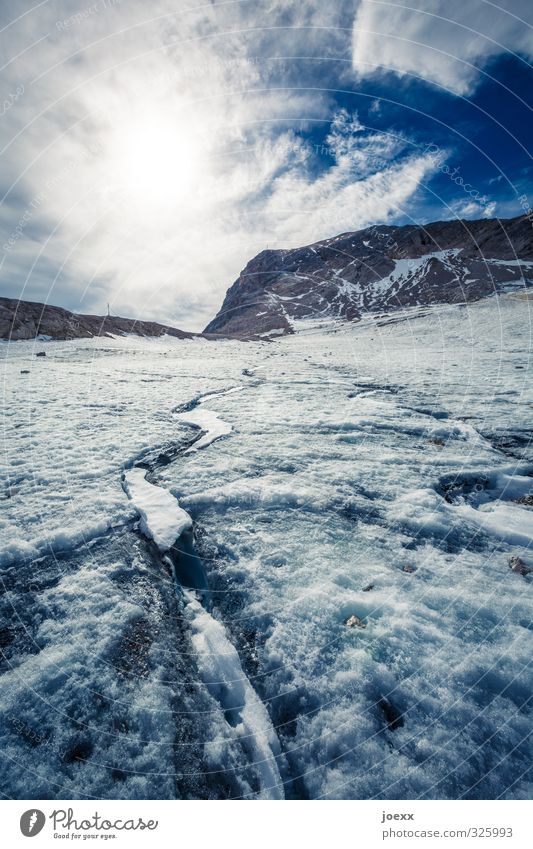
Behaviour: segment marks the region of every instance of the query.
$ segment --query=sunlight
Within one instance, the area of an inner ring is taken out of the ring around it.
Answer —
[[[143,208],[149,207],[157,209],[182,205],[189,197],[199,176],[201,160],[200,147],[190,136],[186,137],[178,123],[151,118],[122,127],[112,135],[110,162],[119,191],[130,202]]]

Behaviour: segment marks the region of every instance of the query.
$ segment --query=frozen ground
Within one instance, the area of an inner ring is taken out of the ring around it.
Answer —
[[[533,495],[531,352],[531,300],[508,295],[464,307],[416,309],[351,325],[302,323],[296,336],[259,343],[127,339],[6,344],[1,347],[4,408],[0,527],[2,681],[0,715],[2,792],[16,798],[493,798],[530,796],[532,593]]]

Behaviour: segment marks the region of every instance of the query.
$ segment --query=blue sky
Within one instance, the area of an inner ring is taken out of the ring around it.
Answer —
[[[109,301],[113,312],[167,321],[189,329],[200,329],[218,309],[225,291],[249,259],[265,247],[293,247],[377,222],[408,223],[455,217],[511,217],[531,203],[531,67],[533,51],[530,3],[510,0],[502,7],[488,0],[374,0],[214,2],[111,0],[56,2],[4,4],[0,13],[3,101],[0,118],[1,178],[0,241],[1,295],[39,300],[87,312],[103,311]]]

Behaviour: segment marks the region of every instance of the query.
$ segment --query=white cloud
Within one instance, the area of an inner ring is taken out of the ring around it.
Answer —
[[[408,4],[397,0],[361,0],[355,19],[353,37],[353,65],[356,72],[363,77],[381,68],[396,72],[401,75],[410,74],[442,86],[454,94],[468,95],[482,78],[480,71],[489,59],[498,54],[517,54],[529,58],[533,57],[533,44],[530,27],[525,23],[531,16],[531,6],[528,0],[508,0],[504,8],[481,0],[411,0]]]
[[[454,217],[461,218],[489,218],[493,216],[497,208],[497,204],[494,201],[484,205],[471,201],[459,199],[451,203],[448,208]]]
[[[311,179],[305,174],[284,173],[273,183],[272,192],[264,211],[265,225],[269,221],[274,239],[283,247],[292,246],[335,235],[340,232],[362,228],[375,221],[385,221],[406,214],[406,205],[420,186],[436,171],[437,161],[433,155],[413,151],[407,140],[400,135],[365,131],[356,116],[352,116],[342,109],[333,116],[330,132],[326,140],[326,150],[333,158],[333,164],[319,176]]]

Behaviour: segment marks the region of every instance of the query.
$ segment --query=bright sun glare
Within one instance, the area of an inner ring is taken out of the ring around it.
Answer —
[[[142,206],[162,207],[178,205],[186,201],[194,186],[198,175],[200,157],[199,148],[183,135],[178,126],[162,121],[147,121],[142,124],[135,124],[123,128],[115,134],[113,142],[113,157],[115,174],[120,190],[127,199]]]

